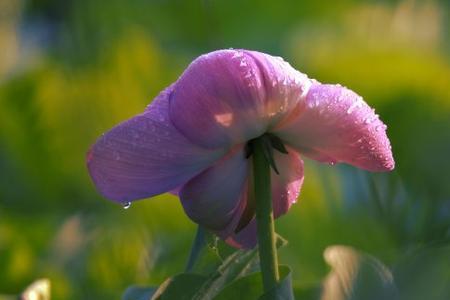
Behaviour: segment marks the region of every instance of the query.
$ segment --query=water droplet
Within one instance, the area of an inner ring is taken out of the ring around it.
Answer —
[[[354,110],[356,108],[360,108],[362,106],[363,102],[362,98],[360,97],[348,108],[347,113],[347,114],[351,114]]]
[[[131,202],[126,202],[123,204],[123,208],[126,209],[130,208],[131,206]]]
[[[330,160],[329,165],[333,166],[337,163],[335,161],[331,161]]]
[[[240,58],[244,55],[240,52],[236,51],[232,57],[232,59],[236,58]]]

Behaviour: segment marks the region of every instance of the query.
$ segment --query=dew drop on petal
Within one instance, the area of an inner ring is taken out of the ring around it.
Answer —
[[[364,121],[365,124],[369,124],[373,121],[369,118],[366,118]]]
[[[123,204],[123,208],[126,209],[130,208],[131,206],[131,202],[126,202]]]
[[[232,59],[237,58],[241,58],[243,56],[241,52],[237,51],[237,53],[236,51],[232,57]]]

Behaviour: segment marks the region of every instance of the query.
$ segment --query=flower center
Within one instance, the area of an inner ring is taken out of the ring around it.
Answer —
[[[264,134],[254,139],[248,141],[245,147],[245,154],[247,159],[251,157],[253,153],[254,149],[254,144],[257,139],[261,140],[264,146],[264,155],[267,161],[274,171],[279,174],[278,168],[277,168],[273,153],[273,149],[274,149],[284,154],[289,154],[283,143],[281,139],[275,135],[271,133],[264,133]]]

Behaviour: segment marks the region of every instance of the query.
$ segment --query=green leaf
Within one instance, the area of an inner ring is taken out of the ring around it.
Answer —
[[[261,272],[256,272],[234,281],[221,291],[219,295],[214,300],[241,299],[249,299],[272,300],[290,300],[294,299],[292,284],[291,272],[288,266],[280,266],[279,268],[281,280],[276,287],[270,291],[262,295],[263,291]]]
[[[259,299],[262,300],[293,300],[294,296],[292,286],[292,280],[291,271],[289,267],[285,266],[279,266],[280,280],[277,285],[273,289],[268,292],[263,294]]]
[[[150,288],[130,288],[124,295],[123,300],[145,300],[150,299],[154,300],[159,299],[163,300],[180,299],[206,300],[215,298],[225,287],[240,278],[242,278],[249,274],[254,272],[258,267],[258,261],[257,248],[250,250],[237,250],[230,254],[220,265],[217,270],[206,276],[190,273],[183,273],[167,279],[157,290]],[[277,234],[277,247],[281,247],[287,244],[286,240]],[[262,292],[262,286],[257,287],[258,297]],[[257,272],[259,281],[262,274]]]
[[[218,268],[217,270],[208,276],[208,278],[197,292],[192,299],[199,300],[211,299],[218,295],[224,287],[228,285],[232,282],[249,274],[254,272],[258,267],[258,261],[257,248],[250,250],[238,250],[229,255]],[[276,244],[277,242],[277,249],[284,246],[289,242],[277,234]],[[261,294],[262,286],[259,290],[259,295]]]
[[[226,285],[237,278],[244,276],[250,272],[257,261],[257,253],[256,249],[246,251],[244,250],[239,250],[228,256],[215,272],[212,273],[197,292],[192,299],[201,300],[214,298],[223,288]]]
[[[243,299],[257,299],[261,296],[263,289],[261,274],[260,272],[256,272],[238,279],[233,282],[222,290],[214,299],[215,300]]]
[[[154,300],[188,300],[192,299],[197,290],[200,288],[207,278],[205,276],[196,274],[182,273],[166,280],[157,290],[151,299]]]
[[[357,300],[362,299],[366,300],[393,299],[398,299],[397,291],[392,274],[388,268],[383,265],[380,261],[372,256],[361,253],[350,247],[344,246],[331,246],[326,249],[324,253],[324,257],[326,261],[333,269],[324,280],[323,287],[322,300]]]
[[[131,286],[126,289],[122,297],[122,300],[150,300],[155,293],[157,289],[157,287],[147,287]]]

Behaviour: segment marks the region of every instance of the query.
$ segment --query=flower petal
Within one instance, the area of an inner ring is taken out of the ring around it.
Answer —
[[[272,196],[274,215],[275,219],[286,213],[292,205],[297,201],[304,178],[303,173],[303,162],[297,153],[293,149],[289,148],[289,154],[275,153],[275,159],[280,175],[276,174],[273,170],[271,172]],[[257,241],[256,221],[254,217],[243,229],[227,238],[226,242],[231,245],[238,248],[252,248],[256,246]],[[246,201],[248,203],[256,199],[252,199],[255,195],[249,190]],[[248,188],[253,190],[253,186]]]
[[[170,115],[176,127],[193,141],[201,145],[211,147],[222,147],[230,146],[235,141],[243,142],[264,132],[264,125],[259,122],[255,122],[264,101],[264,91],[256,64],[248,55],[241,51],[229,50],[222,50],[203,55],[193,61],[176,83],[170,106]]]
[[[176,127],[194,142],[207,147],[228,147],[239,143],[243,143],[264,133],[271,124],[275,124],[294,107],[311,83],[306,76],[296,71],[285,62],[280,59],[259,52],[239,50],[220,50],[201,56],[191,64],[176,83],[170,104],[170,115]]]
[[[386,135],[386,126],[360,96],[347,88],[337,85],[315,84],[310,89],[304,102],[299,104],[291,116],[279,124],[274,133],[284,141],[306,156],[324,162],[334,163],[339,162],[345,162],[370,171],[388,171],[394,169],[394,161],[392,155],[390,143]]]
[[[287,147],[289,154],[283,154],[275,151],[275,160],[280,174],[276,174],[272,169],[271,175],[272,193],[274,216],[276,218],[288,212],[292,204],[296,202],[302,186],[304,178],[304,173],[303,162],[298,153],[294,149]]]
[[[264,84],[266,93],[264,117],[269,124],[269,129],[278,123],[281,119],[286,117],[299,102],[303,100],[313,82],[304,74],[295,69],[281,57],[277,57],[254,51],[247,51],[254,59],[260,69]]]
[[[257,246],[257,226],[255,218],[253,218],[249,224],[238,233],[233,235],[229,237],[225,240],[228,244],[236,248],[251,249]]]
[[[122,203],[155,195],[169,191],[178,187],[200,172],[223,155],[225,151],[206,149],[193,144],[180,133],[172,124],[168,116],[168,99],[172,88],[168,88],[157,97],[145,112],[122,123],[112,129],[97,140],[90,150],[87,156],[87,165],[91,176],[97,188],[105,197]]]
[[[221,233],[221,236],[226,236],[234,229],[242,211],[243,206],[242,197],[245,193],[248,171],[248,162],[245,157],[243,147],[240,146],[214,165],[192,179],[184,185],[179,194],[183,207],[186,213],[193,221],[210,230]]]

